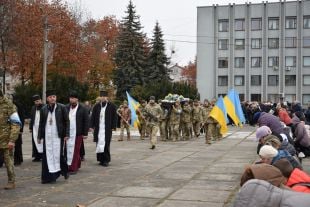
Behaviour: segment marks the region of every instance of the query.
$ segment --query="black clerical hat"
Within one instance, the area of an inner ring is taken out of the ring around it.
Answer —
[[[100,96],[103,97],[108,97],[108,92],[105,90],[101,90],[100,92]]]
[[[32,96],[32,100],[35,101],[40,100],[41,99],[40,95],[36,94]]]
[[[77,91],[73,90],[71,92],[70,90],[69,97],[72,98],[77,98],[78,100],[78,95]]]
[[[56,95],[56,91],[53,89],[48,89],[46,92],[46,97],[53,96],[51,95]]]

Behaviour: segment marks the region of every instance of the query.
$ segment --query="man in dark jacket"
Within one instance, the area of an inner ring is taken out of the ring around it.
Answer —
[[[74,174],[77,172],[81,165],[80,148],[81,148],[82,140],[87,138],[88,134],[89,117],[87,109],[83,105],[79,103],[78,95],[76,91],[71,91],[69,98],[70,103],[67,105],[67,109],[69,113],[70,127],[70,137],[67,143],[67,163],[69,166],[69,172],[70,174]]]
[[[116,124],[117,116],[116,109],[115,105],[108,100],[108,95],[107,91],[100,91],[101,101],[94,106],[92,113],[90,125],[91,130],[94,130],[94,142],[96,142],[97,161],[99,161],[101,166],[107,167],[111,161],[110,152],[110,144],[112,136],[112,130],[116,130]]]
[[[34,105],[31,110],[31,118],[29,126],[29,130],[32,134],[32,152],[33,162],[39,162],[42,158],[43,148],[43,144],[41,143],[40,145],[38,142],[38,133],[40,118],[40,111],[43,106],[42,100],[40,96],[38,95],[34,95],[32,98]]]
[[[66,109],[65,105],[55,102],[57,101],[56,92],[53,90],[49,90],[46,92],[47,102],[48,104],[43,107],[40,112],[39,137],[38,143],[41,143],[43,139],[42,173],[41,178],[42,184],[49,183],[54,183],[59,176],[62,175],[67,179],[68,177],[68,168],[64,154],[64,150],[65,144],[69,137],[69,132],[70,130],[68,113]]]

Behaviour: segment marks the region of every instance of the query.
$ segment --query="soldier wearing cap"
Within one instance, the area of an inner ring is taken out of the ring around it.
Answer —
[[[0,89],[0,152],[3,153],[4,157],[4,162],[7,169],[8,178],[8,182],[6,186],[4,188],[8,190],[9,189],[14,189],[15,187],[15,176],[13,158],[13,149],[19,133],[20,127],[17,123],[11,122],[8,121],[11,115],[18,112],[17,111],[16,106],[8,99],[4,97],[2,92]]]
[[[42,100],[40,96],[41,95],[37,95],[37,94],[32,96],[32,99],[34,103],[34,105],[31,110],[29,129],[29,130],[32,134],[32,157],[35,158],[31,161],[36,162],[37,162],[41,161],[42,157],[43,149],[43,145],[41,142],[39,145],[38,140],[38,134],[40,118],[40,111],[43,106]]]
[[[159,120],[161,112],[161,108],[160,107],[155,101],[155,97],[153,96],[151,96],[149,100],[149,102],[146,107],[146,115],[147,125],[150,135],[150,141],[151,145],[150,149],[155,149],[157,142],[157,133],[159,129]]]
[[[95,105],[92,112],[90,124],[90,128],[94,131],[94,142],[96,142],[96,148],[97,160],[102,166],[107,167],[111,161],[110,148],[110,144],[112,136],[112,130],[116,130],[116,123],[117,117],[116,108],[113,103],[109,101],[108,96],[108,91],[100,91],[100,102]]]
[[[68,179],[68,167],[67,163],[65,159],[64,148],[66,143],[69,138],[70,129],[68,112],[65,105],[57,102],[56,90],[50,89],[46,91],[47,103],[40,111],[40,120],[38,138],[38,143],[41,143],[43,141],[42,171],[41,178],[41,183],[43,184],[56,182],[56,179],[61,175],[63,175],[65,179]]]
[[[124,131],[124,129],[126,129],[127,135],[127,141],[130,141],[130,126],[131,114],[131,110],[129,109],[127,101],[125,100],[122,105],[118,108],[117,113],[120,119],[120,128],[121,128],[119,140],[117,141],[123,141]]]
[[[140,138],[142,140],[144,140],[147,134],[147,128],[146,115],[146,111],[145,106],[146,108],[147,102],[145,100],[141,100],[143,101],[140,101],[140,105],[139,106],[136,110],[137,115],[138,117],[139,123],[138,130],[139,128]]]

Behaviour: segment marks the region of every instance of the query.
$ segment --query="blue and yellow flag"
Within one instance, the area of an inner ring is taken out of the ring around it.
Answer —
[[[228,121],[227,119],[227,115],[224,103],[222,96],[220,97],[219,97],[215,105],[212,109],[209,115],[209,116],[214,118],[220,125],[221,126],[220,131],[221,134],[224,135],[226,134],[228,130],[227,125]]]
[[[135,127],[136,129],[139,125],[139,122],[138,117],[136,113],[136,111],[140,105],[139,102],[138,102],[131,97],[127,91],[126,92],[128,103],[128,105],[131,111],[131,126]]]
[[[233,89],[231,89],[228,94],[224,97],[224,102],[227,112],[227,113],[233,121],[236,126],[242,126],[242,123],[245,123],[245,119],[241,105],[239,97],[239,94]]]

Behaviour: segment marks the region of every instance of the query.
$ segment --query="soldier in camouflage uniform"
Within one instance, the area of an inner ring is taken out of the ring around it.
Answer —
[[[142,140],[144,140],[146,136],[147,125],[146,120],[146,111],[145,106],[146,108],[147,102],[144,100],[143,99],[140,103],[140,104],[137,110],[136,111],[138,117],[139,123],[138,130],[139,128],[140,138]]]
[[[198,100],[196,100],[198,99],[194,100],[194,103],[192,111],[192,121],[194,133],[196,137],[199,137],[200,133],[200,129],[202,120],[202,109]]]
[[[213,137],[208,136],[208,124],[209,126],[208,121],[209,115],[211,111],[212,108],[211,107],[209,102],[207,101],[205,101],[203,107],[202,106],[203,112],[203,125],[205,134],[206,144],[211,144],[211,138]]]
[[[212,117],[208,116],[207,121],[208,129],[207,133],[206,137],[207,135],[206,141],[207,139],[207,143],[211,141],[211,140],[214,141],[218,138],[218,135],[216,131],[217,129],[218,122]],[[209,114],[214,106],[215,102],[215,100],[212,100],[210,104],[209,111],[210,111]]]
[[[157,141],[157,133],[159,129],[159,121],[160,115],[162,111],[160,106],[155,102],[155,97],[153,96],[151,96],[149,102],[145,108],[146,112],[147,127],[149,131],[150,135],[150,141],[151,145],[150,149],[155,149]]]
[[[192,125],[192,121],[191,123],[192,117],[191,118],[192,113],[192,109],[191,106],[190,106],[188,101],[184,101],[186,102],[184,103],[181,117],[182,129],[182,135],[184,140],[189,140],[190,136],[190,132]]]
[[[124,131],[124,129],[126,129],[127,135],[127,141],[130,141],[130,126],[131,114],[131,110],[129,109],[127,101],[124,101],[122,105],[118,108],[117,113],[120,118],[120,128],[121,128],[119,140],[117,141],[123,141]]]
[[[17,110],[15,106],[11,101],[4,97],[0,89],[0,150],[4,155],[4,162],[7,169],[8,179],[8,184],[3,188],[8,189],[14,189],[15,187],[15,176],[13,158],[13,149],[19,133],[20,127],[18,124],[9,122],[9,118],[13,113],[17,113]]]
[[[178,99],[172,107],[169,120],[172,141],[177,141],[179,138],[179,133],[181,117],[182,109],[180,105],[180,101]]]
[[[161,100],[159,100],[159,105],[160,105],[162,110],[161,111],[160,119],[159,121],[159,125],[160,131],[161,141],[164,141],[168,140],[168,125],[167,127],[168,119],[168,109],[164,108],[162,104],[161,105]]]

